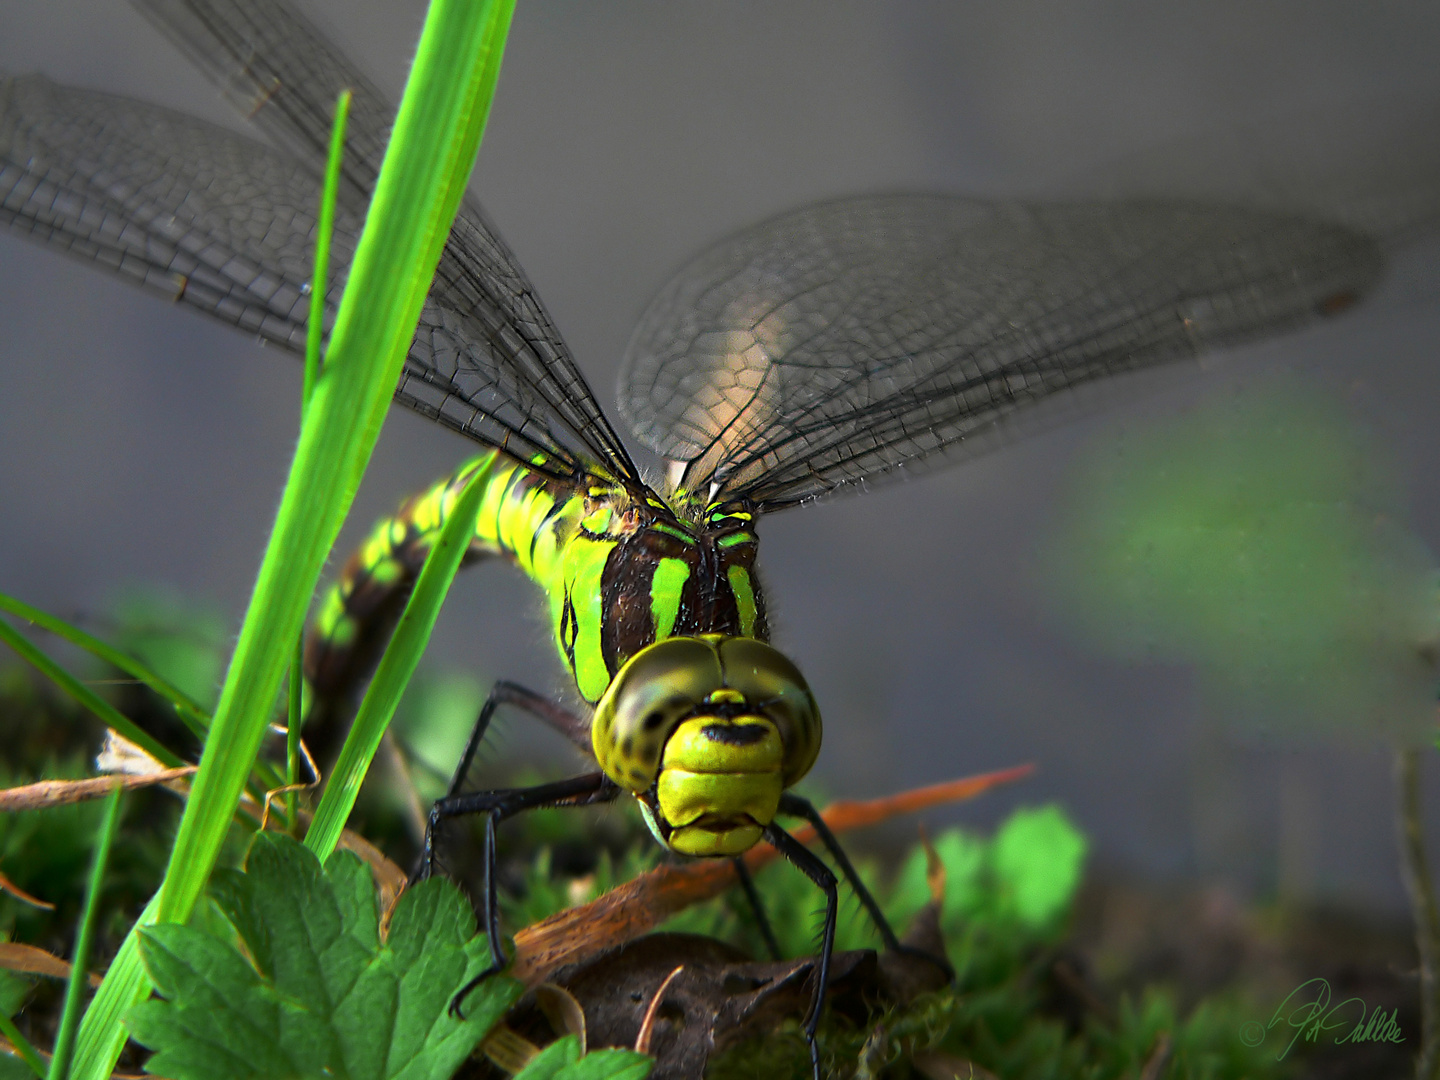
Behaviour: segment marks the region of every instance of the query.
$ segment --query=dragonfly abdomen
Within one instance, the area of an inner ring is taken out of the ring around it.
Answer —
[[[305,671],[313,689],[322,700],[341,697],[368,674],[388,638],[428,554],[465,484],[493,455],[469,460],[452,474],[404,502],[395,514],[378,522],[362,545],[352,554],[319,605],[306,647]],[[465,557],[467,565],[486,555],[510,555],[531,577],[550,575],[567,531],[574,531],[573,513],[574,485],[555,481],[504,455],[494,454],[495,463],[487,478],[477,528]]]

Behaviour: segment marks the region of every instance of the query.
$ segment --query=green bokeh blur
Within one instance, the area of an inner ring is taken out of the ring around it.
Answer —
[[[1301,734],[1375,733],[1402,744],[1421,743],[1434,727],[1436,698],[1437,580],[1433,556],[1407,526],[1400,471],[1332,398],[1289,381],[1239,399],[1215,401],[1094,448],[1080,464],[1065,517],[1041,550],[1046,594],[1060,618],[1086,642],[1112,655],[1192,664],[1215,717],[1240,730]]]

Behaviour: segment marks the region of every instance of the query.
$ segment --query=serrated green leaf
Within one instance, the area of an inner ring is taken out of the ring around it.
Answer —
[[[243,953],[232,943],[190,926],[160,925],[142,933],[141,951],[152,981],[163,998],[138,1005],[126,1019],[136,1040],[156,1051],[146,1068],[175,1080],[236,1080],[259,1076],[312,1077],[328,1080],[447,1080],[520,993],[520,984],[503,976],[490,979],[469,996],[463,1020],[448,1015],[451,996],[489,963],[484,938],[476,935],[473,914],[455,886],[436,878],[403,894],[392,915],[388,940],[380,943],[376,894],[368,869],[348,851],[335,853],[322,868],[312,853],[284,834],[266,833],[255,838],[244,873],[217,874],[214,897],[245,945]]]
[[[546,1047],[519,1072],[514,1076],[513,1080],[554,1080],[560,1070],[577,1062],[581,1056],[578,1036],[568,1035],[557,1040]]]
[[[512,1080],[642,1080],[649,1075],[655,1063],[650,1057],[633,1051],[609,1048],[600,1049],[581,1056],[578,1038],[574,1035],[567,1035],[546,1047],[515,1076]]]
[[[1009,893],[1019,919],[1033,927],[1044,926],[1067,907],[1079,882],[1088,842],[1057,805],[1037,809],[1016,811],[1005,823],[995,837],[992,852],[992,867],[996,876]]]
[[[153,983],[168,1000],[144,1002],[129,1013],[126,1021],[135,1039],[158,1051],[148,1064],[149,1069],[171,1077],[206,1076],[246,1077],[263,1073],[290,1073],[296,1071],[288,1057],[275,1051],[280,1027],[280,1002],[266,992],[261,979],[233,948],[185,926],[165,925],[144,930],[140,948]]]
[[[554,1074],[554,1080],[642,1080],[649,1075],[655,1063],[651,1058],[633,1051],[618,1049],[601,1049],[592,1052],[569,1065],[564,1066]]]

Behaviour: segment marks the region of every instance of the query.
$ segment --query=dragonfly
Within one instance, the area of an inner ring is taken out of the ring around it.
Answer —
[[[485,893],[480,906],[494,972],[505,968],[495,871],[497,826],[527,809],[633,799],[658,843],[679,856],[736,859],[742,884],[764,918],[738,855],[767,841],[825,894],[825,915],[804,1031],[818,1078],[816,1044],[843,876],[892,950],[903,947],[814,806],[791,789],[815,764],[822,741],[821,707],[797,666],[772,642],[763,589],[755,571],[761,517],[976,454],[1025,417],[1092,384],[1300,326],[1351,307],[1380,281],[1386,260],[1383,239],[1315,213],[1159,198],[1098,202],[1033,202],[916,194],[838,198],[772,218],[717,244],[680,269],[643,313],[622,363],[618,409],[634,437],[669,463],[663,481],[646,482],[531,284],[472,196],[464,198],[397,386],[395,400],[478,444],[484,450],[379,523],[318,606],[306,652],[307,673],[321,698],[362,677],[462,486],[486,469],[483,507],[468,555],[509,559],[545,593],[558,654],[587,707],[582,715],[542,696],[499,682],[481,713],[449,791],[432,809],[421,874],[434,870],[434,830],[451,818],[480,815],[484,822]],[[0,215],[11,229],[296,354],[304,354],[316,214],[334,100],[343,87],[353,94],[337,208],[326,326],[333,316],[383,154],[394,105],[287,0],[134,0],[258,130],[253,138],[159,107],[24,75],[0,82]],[[495,707],[517,703],[569,736],[597,766],[579,777],[525,788],[471,792],[462,784]],[[812,823],[839,874],[779,825],[783,817]]]

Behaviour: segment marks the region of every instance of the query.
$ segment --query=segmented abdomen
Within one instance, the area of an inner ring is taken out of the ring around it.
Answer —
[[[381,520],[347,562],[318,607],[306,645],[305,672],[317,697],[328,700],[345,695],[369,673],[393,629],[428,553],[466,482],[489,460],[489,455],[466,462],[455,473],[405,501],[395,515]],[[468,564],[488,554],[510,555],[529,575],[545,585],[553,575],[556,556],[574,530],[576,515],[583,510],[584,497],[576,495],[574,484],[563,484],[527,468],[520,462],[496,453],[495,463],[487,480],[476,531],[464,560]]]

